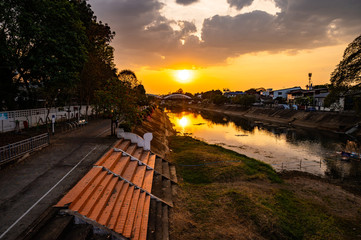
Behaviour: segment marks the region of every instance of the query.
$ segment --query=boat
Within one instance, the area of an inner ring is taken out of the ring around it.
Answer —
[[[350,160],[361,160],[361,155],[358,153],[354,152],[350,152],[342,151],[341,154],[341,160],[349,161]]]

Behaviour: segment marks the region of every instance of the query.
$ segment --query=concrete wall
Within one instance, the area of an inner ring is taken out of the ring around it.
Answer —
[[[0,116],[8,115],[7,116],[8,119],[0,120],[0,132],[6,132],[15,130],[16,125],[16,121],[19,121],[20,129],[24,129],[24,121],[26,121],[29,127],[33,127],[44,124],[46,120],[47,110],[46,108],[40,108],[38,109],[32,109],[12,111],[4,112],[0,112]],[[55,121],[61,121],[73,118],[75,118],[78,114],[80,106],[70,106],[72,107],[54,108],[50,109],[49,117],[48,121],[52,121],[51,120],[53,114],[55,117]],[[82,106],[80,112],[80,116],[85,115],[86,110],[86,106]],[[89,106],[88,113],[90,115],[93,108]]]

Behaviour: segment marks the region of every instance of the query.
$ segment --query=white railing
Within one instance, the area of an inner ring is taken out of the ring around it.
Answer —
[[[25,140],[23,140],[15,143],[0,147],[0,165],[5,163],[16,159],[21,157],[27,153],[30,153],[48,145],[49,145],[49,133],[45,133]]]

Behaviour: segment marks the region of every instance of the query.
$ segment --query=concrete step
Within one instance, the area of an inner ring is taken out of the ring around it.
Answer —
[[[161,202],[157,202],[156,207],[157,205],[156,214],[156,227],[155,236],[155,240],[162,240],[163,234],[163,204]]]
[[[168,206],[164,204],[163,206],[162,227],[162,240],[169,240],[169,215],[168,210],[169,212],[169,206]]]
[[[67,231],[71,226],[74,217],[66,215],[66,216],[57,215],[51,219],[50,220],[46,225],[37,232],[37,234],[30,239],[33,240],[44,240],[61,239],[61,236],[66,234]]]
[[[167,177],[166,178],[170,179],[170,175],[169,164],[167,161],[163,161],[162,164],[162,172],[163,176]]]
[[[175,165],[171,164],[170,164],[169,168],[170,172],[170,178],[173,182],[178,183],[176,171],[176,169]]]
[[[163,186],[162,181],[162,176],[158,174],[154,174],[152,187],[152,191],[151,193],[155,196],[162,199],[163,195],[163,189],[162,191]]]
[[[153,199],[151,199],[150,204],[149,222],[148,226],[147,237],[148,240],[155,240],[156,231],[156,227],[157,211],[157,200]]]
[[[67,231],[65,235],[58,240],[85,240],[89,239],[92,234],[93,226],[88,224],[72,224],[72,227]]]
[[[50,220],[51,219],[57,215],[58,209],[51,207],[50,207],[40,215],[40,217],[35,220],[19,237],[19,240],[29,240],[34,238],[34,237],[40,229],[42,229]]]
[[[162,189],[163,193],[162,196],[162,200],[164,200],[164,201],[172,206],[173,205],[172,196],[172,184],[170,180],[166,179],[165,178],[162,182]]]
[[[155,161],[155,165],[154,169],[159,173],[162,174],[162,159],[158,157],[156,157]]]

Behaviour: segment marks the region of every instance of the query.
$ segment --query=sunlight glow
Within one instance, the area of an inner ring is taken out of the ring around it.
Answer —
[[[185,116],[182,117],[182,118],[178,120],[179,124],[182,128],[185,128],[189,123],[189,121],[187,117]]]
[[[191,74],[190,70],[178,70],[177,73],[178,82],[182,83],[186,83],[190,82],[191,78]]]

